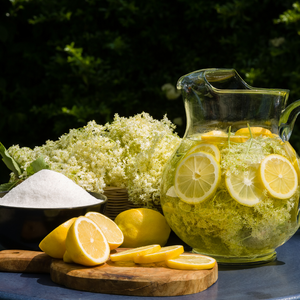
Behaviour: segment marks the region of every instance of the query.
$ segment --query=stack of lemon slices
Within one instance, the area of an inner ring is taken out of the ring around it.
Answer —
[[[150,245],[148,246],[140,247],[119,252],[115,254],[111,254],[110,258],[112,262],[127,261],[133,261],[137,264],[144,266],[150,265],[153,266],[153,263],[164,263],[167,267],[175,269],[186,269],[193,270],[210,269],[214,267],[217,261],[214,258],[197,254],[183,254],[184,250],[183,245],[177,245],[162,247],[158,245]]]
[[[159,263],[163,262],[165,266],[178,269],[208,269],[213,268],[216,262],[213,258],[200,255],[189,255],[183,254],[184,249],[182,245],[177,245],[162,247],[158,244],[149,245],[141,247],[132,248],[121,251],[110,253],[118,247],[124,242],[124,235],[116,223],[109,218],[97,212],[88,212],[85,216],[81,216],[77,218],[73,218],[60,225],[47,235],[39,244],[40,249],[53,258],[62,259],[67,263],[75,263],[87,266],[96,266],[104,263],[110,259],[114,263],[131,261],[134,264],[146,265]]]
[[[212,197],[215,193],[221,182],[221,171],[220,164],[221,156],[217,144],[227,141],[242,143],[251,138],[260,136],[265,137],[274,137],[272,133],[266,129],[258,127],[251,127],[251,135],[248,128],[243,128],[237,131],[233,136],[217,131],[210,132],[201,136],[201,141],[195,146],[190,149],[176,167],[174,185],[176,194],[181,200],[190,204],[196,204]],[[226,172],[225,177],[225,183],[227,190],[231,197],[241,204],[248,206],[254,206],[263,199],[265,191],[272,197],[279,199],[289,199],[296,191],[300,181],[299,174],[300,176],[299,162],[294,151],[287,141],[283,146],[288,156],[292,156],[291,160],[279,154],[268,154],[259,165],[251,165],[246,169],[235,174],[231,172]]]

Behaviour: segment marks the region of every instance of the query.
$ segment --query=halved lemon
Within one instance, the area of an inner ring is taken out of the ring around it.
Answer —
[[[174,269],[203,269],[211,269],[215,266],[216,262],[214,258],[206,256],[194,254],[189,255],[185,254],[181,254],[179,257],[167,260],[166,263],[167,266]]]
[[[248,206],[253,206],[259,202],[260,202],[263,197],[263,188],[260,181],[259,176],[259,167],[251,166],[244,171],[240,171],[240,172],[236,174],[231,172],[227,172],[225,178],[225,183],[228,191],[232,198],[241,204]]]
[[[156,252],[160,250],[161,248],[161,246],[157,244],[153,245],[151,245],[124,250],[124,251],[112,254],[110,256],[111,261],[133,261],[136,256],[139,255],[144,255]]]
[[[73,263],[73,262],[68,252],[69,251],[65,251],[64,255],[63,256],[63,261],[66,263]]]
[[[216,145],[208,143],[202,143],[204,142],[200,143],[191,148],[187,153],[187,155],[194,153],[200,152],[204,152],[212,154],[216,159],[219,164],[220,162],[221,155],[219,149]]]
[[[264,186],[271,196],[280,199],[287,199],[291,197],[296,192],[298,185],[298,176],[296,171],[291,162],[286,158],[280,155],[276,154],[271,154],[266,156],[261,163],[260,170],[260,174],[262,182]]]
[[[259,127],[250,127],[251,133],[253,137],[262,136],[273,137],[273,135],[271,131],[265,128]],[[250,136],[250,132],[248,127],[244,127],[246,128],[242,128],[236,131],[235,134],[236,135]]]
[[[40,249],[50,256],[54,258],[62,259],[66,249],[65,243],[67,234],[70,227],[76,219],[75,216],[57,227],[52,231],[40,242],[39,247]]]
[[[81,264],[85,266],[93,266],[101,264],[105,262],[109,259],[110,248],[106,239],[104,235],[100,229],[93,221],[86,217],[80,215],[71,226],[68,232],[66,239],[66,249],[68,256],[68,260],[72,261],[76,263]]]
[[[85,214],[86,217],[92,220],[98,225],[105,236],[110,247],[110,250],[116,249],[118,247],[122,244],[124,240],[124,236],[123,233],[116,223],[112,220],[104,215],[97,212],[89,212]]]
[[[177,257],[184,252],[184,249],[182,245],[175,245],[171,246],[163,247],[160,250],[154,253],[143,255],[138,255],[134,258],[134,262],[137,263],[151,263],[165,261],[165,260]]]
[[[187,156],[180,162],[176,169],[175,174],[175,187],[176,193],[181,200],[190,203],[196,203],[201,202],[211,197],[215,193],[221,179],[221,169],[219,164],[213,155],[205,152],[198,152]]]

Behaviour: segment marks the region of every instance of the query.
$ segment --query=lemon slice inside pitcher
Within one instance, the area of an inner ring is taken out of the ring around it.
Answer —
[[[273,135],[271,131],[265,128],[259,127],[250,127],[251,133],[250,135],[250,132],[248,127],[244,127],[246,128],[242,128],[236,131],[235,135],[240,135],[249,136],[252,134],[253,137],[263,136],[268,137],[273,137]]]
[[[219,164],[216,159],[212,154],[204,152],[196,152],[198,153],[193,153],[185,157],[179,164],[176,169],[175,174],[175,184],[174,184],[176,192],[179,198],[183,201],[191,204],[201,202],[211,197],[215,193],[220,182],[221,176],[221,169]]]
[[[218,163],[220,163],[221,157],[220,151],[216,145],[208,143],[202,143],[204,142],[200,143],[191,148],[187,153],[187,155],[189,155],[193,153],[202,152],[204,152],[212,154],[216,159]]]
[[[298,185],[298,176],[296,171],[294,167],[288,159],[280,155],[276,154],[271,154],[266,156],[262,162],[260,168],[260,174],[262,182],[264,186],[271,196],[275,198],[282,199],[287,199],[293,196],[297,189]]]
[[[238,172],[237,174],[228,172],[225,178],[225,183],[228,191],[232,198],[238,202],[243,205],[249,206],[253,206],[261,201],[263,197],[263,187],[260,182],[259,177],[258,167],[248,167],[245,171]]]

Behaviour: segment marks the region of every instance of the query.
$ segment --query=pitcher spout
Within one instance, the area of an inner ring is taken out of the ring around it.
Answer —
[[[182,93],[186,112],[187,122],[186,131],[184,137],[189,137],[211,131],[220,130],[226,133],[230,129],[231,133],[236,131],[240,128],[249,126],[262,127],[268,129],[274,134],[278,134],[279,126],[281,123],[281,136],[283,140],[287,140],[291,133],[294,123],[296,117],[293,117],[297,112],[290,108],[286,109],[282,116],[282,112],[286,105],[289,93],[289,90],[279,89],[269,89],[252,87],[245,82],[234,69],[218,69],[206,69],[195,71],[183,76],[178,80],[177,87]]]
[[[296,120],[300,112],[300,100],[298,100],[292,103],[282,111],[279,123],[279,134],[280,138],[284,141],[288,141],[290,139],[294,126]]]

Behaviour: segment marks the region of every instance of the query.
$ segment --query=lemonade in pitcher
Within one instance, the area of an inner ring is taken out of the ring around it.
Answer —
[[[276,259],[276,248],[286,242],[298,229],[300,178],[298,155],[288,141],[291,131],[289,116],[293,110],[297,110],[300,103],[284,110],[286,91],[272,91],[252,88],[242,81],[234,70],[213,69],[194,72],[180,79],[179,84],[183,91],[188,120],[186,133],[179,147],[167,164],[162,178],[161,203],[164,215],[173,231],[196,252],[214,257],[219,263],[230,264],[247,264],[267,262]],[[297,118],[298,111],[292,118]]]

